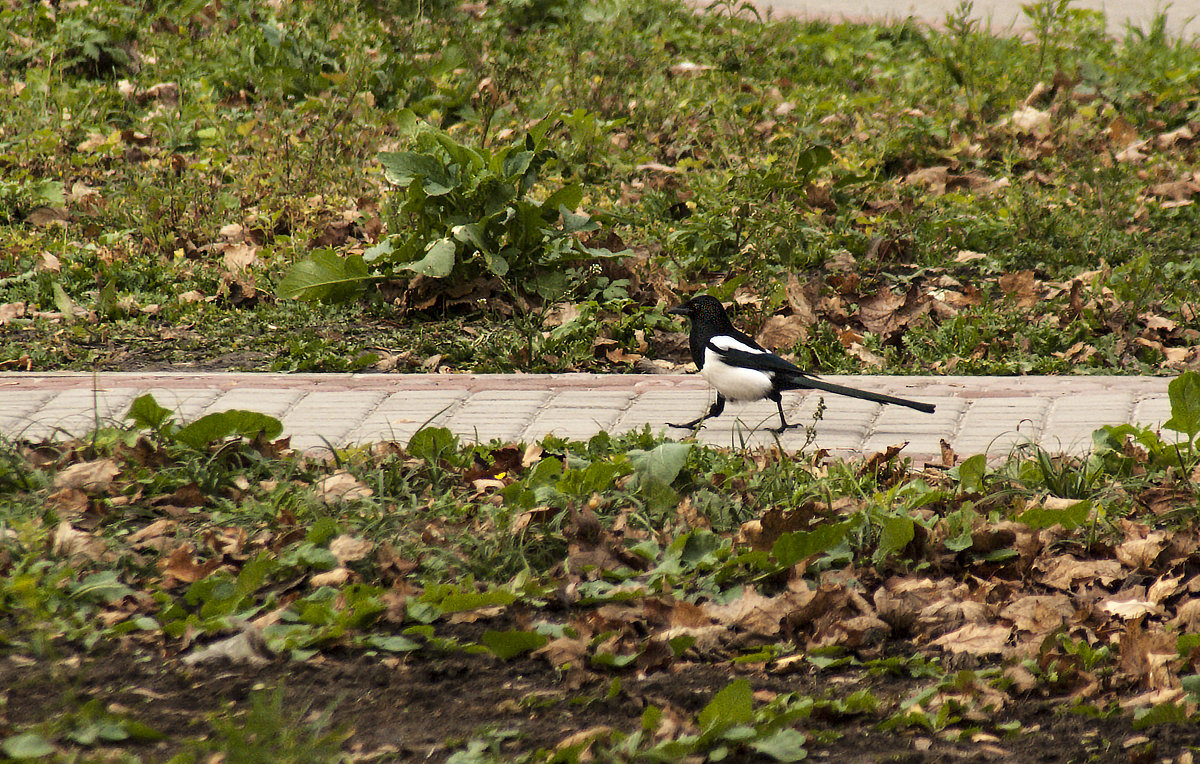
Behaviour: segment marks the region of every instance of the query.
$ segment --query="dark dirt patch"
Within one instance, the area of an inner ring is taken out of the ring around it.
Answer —
[[[694,717],[722,687],[739,676],[749,679],[760,700],[775,694],[798,693],[826,699],[868,689],[880,702],[877,713],[852,715],[818,712],[798,726],[807,736],[810,759],[839,762],[906,762],[981,761],[1059,762],[1092,761],[1148,762],[1169,760],[1200,743],[1200,729],[1175,724],[1134,731],[1127,715],[1096,719],[1060,711],[1062,704],[1042,699],[1014,699],[998,717],[957,725],[953,735],[918,729],[884,731],[879,726],[901,703],[932,680],[811,669],[786,676],[728,664],[676,663],[671,670],[647,675],[566,673],[554,670],[542,659],[527,657],[502,662],[489,655],[420,652],[397,658],[359,652],[331,651],[303,663],[280,658],[260,668],[223,663],[191,667],[174,658],[156,658],[114,647],[39,662],[13,655],[0,662],[0,687],[4,687],[3,726],[11,730],[67,718],[93,699],[166,735],[165,741],[122,748],[149,761],[162,761],[213,733],[213,717],[247,710],[254,691],[284,686],[285,709],[320,711],[333,706],[334,724],[350,732],[345,750],[385,761],[443,761],[468,740],[490,729],[519,732],[497,744],[502,755],[512,757],[541,749],[548,751],[572,734],[602,725],[629,733],[638,729],[644,708],[652,704],[685,719]],[[1011,720],[1020,722],[1020,731],[1007,736],[986,731]],[[967,725],[980,730],[952,740]],[[736,760],[755,760],[743,750]]]

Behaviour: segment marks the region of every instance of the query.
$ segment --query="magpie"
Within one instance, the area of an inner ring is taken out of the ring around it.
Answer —
[[[716,400],[703,416],[683,424],[667,423],[670,427],[694,429],[707,419],[719,416],[723,412],[726,400],[745,401],[768,399],[775,402],[779,410],[780,427],[770,430],[778,434],[799,424],[787,424],[782,407],[781,391],[800,389],[813,389],[881,403],[901,405],[931,414],[936,407],[929,404],[856,389],[823,381],[803,371],[790,362],[764,349],[750,337],[734,327],[721,303],[710,295],[698,295],[667,312],[691,319],[689,343],[692,357],[702,376],[717,390]]]

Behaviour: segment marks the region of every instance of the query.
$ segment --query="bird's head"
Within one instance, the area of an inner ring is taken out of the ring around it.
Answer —
[[[729,322],[726,313],[720,301],[710,295],[697,295],[681,305],[669,309],[667,313],[683,316],[695,321],[706,319],[717,325]]]

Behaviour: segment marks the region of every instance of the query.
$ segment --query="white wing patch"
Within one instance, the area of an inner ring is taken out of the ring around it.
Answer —
[[[719,335],[711,338],[708,343],[721,350],[737,350],[749,353],[761,354],[766,351],[748,345],[728,335]]]
[[[737,349],[745,352],[760,353],[765,352],[746,345],[730,337],[722,336],[714,338],[710,343],[719,349],[715,350],[711,347],[706,348],[704,363],[700,373],[716,390],[726,398],[733,401],[752,401],[761,399],[767,396],[773,388],[773,379],[770,373],[724,363],[719,350]]]

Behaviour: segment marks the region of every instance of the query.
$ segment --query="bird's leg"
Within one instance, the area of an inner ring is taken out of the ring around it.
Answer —
[[[782,407],[782,398],[777,390],[769,397],[777,404],[781,425],[777,428],[769,428],[772,433],[781,434],[791,428],[801,426],[797,423],[789,424],[786,421]]]
[[[723,412],[725,404],[725,400],[724,396],[718,393],[715,401],[706,413],[702,416],[689,422],[682,424],[667,423],[670,427],[690,429],[696,429],[698,425],[707,419],[718,416]]]

